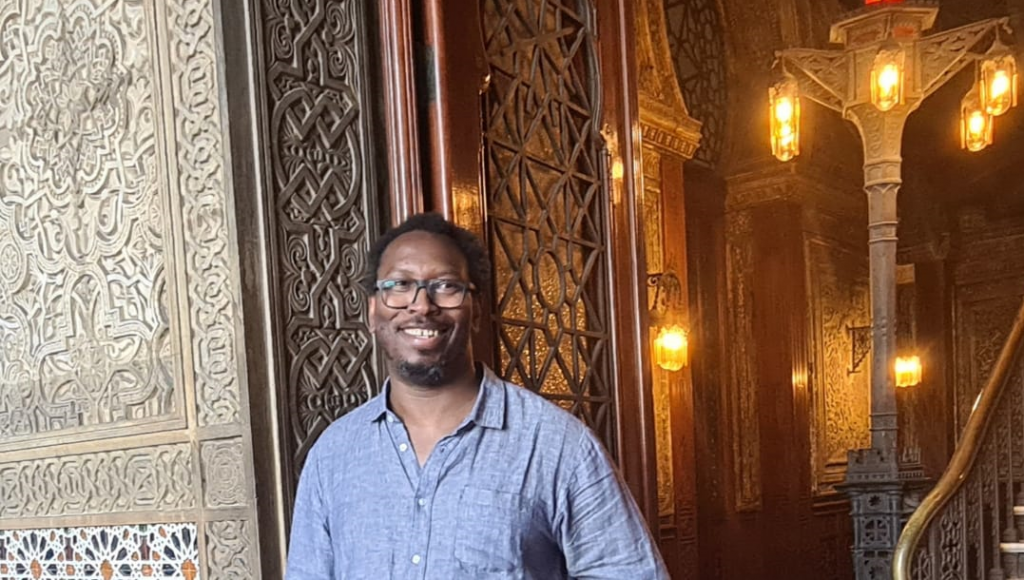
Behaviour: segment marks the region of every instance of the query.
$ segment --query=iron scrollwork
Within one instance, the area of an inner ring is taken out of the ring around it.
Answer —
[[[847,326],[847,331],[850,337],[851,341],[850,366],[847,370],[848,374],[854,374],[860,372],[862,364],[871,351],[872,337],[872,326]]]

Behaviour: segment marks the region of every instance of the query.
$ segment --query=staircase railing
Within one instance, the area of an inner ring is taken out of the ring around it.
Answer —
[[[1005,580],[1024,577],[1024,559],[1018,564],[1015,543],[1024,541],[1024,525],[1019,529],[1014,512],[1015,506],[1024,506],[1024,370],[1022,366],[1021,347],[1024,336],[1024,304],[1023,304],[987,383],[980,394],[948,467],[937,484],[910,518],[898,542],[893,563],[893,580]]]

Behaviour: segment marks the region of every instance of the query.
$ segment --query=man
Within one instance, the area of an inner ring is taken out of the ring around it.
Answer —
[[[473,362],[470,333],[480,325],[492,267],[477,237],[434,214],[420,214],[382,236],[371,251],[365,285],[371,295],[368,309],[371,328],[386,359],[389,376],[380,395],[332,424],[309,452],[296,499],[287,572],[287,580],[454,579],[514,578],[536,580],[577,578],[626,580],[667,579],[667,572],[633,500],[593,433],[575,418],[531,391],[502,381],[489,369]]]

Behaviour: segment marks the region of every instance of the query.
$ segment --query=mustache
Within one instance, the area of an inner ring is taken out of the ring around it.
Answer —
[[[412,327],[431,329],[440,329],[447,328],[449,325],[439,323],[438,321],[422,316],[417,316],[400,324],[398,328],[402,329]]]

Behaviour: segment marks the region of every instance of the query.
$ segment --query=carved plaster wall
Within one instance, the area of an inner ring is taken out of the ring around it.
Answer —
[[[226,139],[214,0],[43,0],[31,2],[2,1],[0,8],[0,528],[0,556],[10,566],[46,566],[44,544],[51,542],[73,551],[75,542],[110,548],[106,553],[79,555],[118,568],[133,553],[146,555],[173,535],[177,551],[162,556],[185,577],[258,578],[245,377],[240,373],[238,272]],[[110,542],[128,546],[118,552]]]

